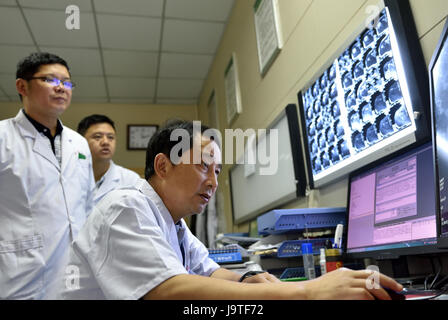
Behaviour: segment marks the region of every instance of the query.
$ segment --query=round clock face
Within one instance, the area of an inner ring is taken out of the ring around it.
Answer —
[[[129,149],[146,149],[149,141],[152,135],[156,132],[157,128],[157,126],[134,126],[130,125],[128,130],[129,134]]]

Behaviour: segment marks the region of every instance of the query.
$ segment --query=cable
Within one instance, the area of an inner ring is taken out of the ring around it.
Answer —
[[[439,269],[432,282],[430,286],[429,285],[429,289],[432,289],[435,282],[439,276],[442,270],[442,267],[439,260]]]
[[[429,275],[425,277],[424,284],[424,290],[427,290],[427,285],[428,277],[432,276],[430,275]]]
[[[427,299],[421,299],[424,300],[432,300],[448,292],[448,285],[446,288],[445,286],[442,290],[441,288],[441,291],[434,296],[430,297]]]
[[[448,276],[444,276],[441,280],[436,283],[435,284],[435,280],[434,280],[432,285],[431,288],[435,288],[436,289],[443,285],[448,279]],[[441,271],[443,268],[442,262],[439,256],[438,258],[440,269]]]
[[[448,276],[445,276],[445,277],[434,285],[434,289],[435,287],[436,289],[441,285],[448,280]]]
[[[424,290],[432,290],[436,281],[439,277],[442,270],[442,264],[440,259],[441,258],[437,256],[438,260],[438,270],[436,274],[434,261],[433,258],[435,258],[431,256],[429,257],[432,268],[433,273],[425,277],[424,284]],[[428,282],[431,277],[433,277],[433,279],[431,283],[428,288]],[[435,272],[435,276],[434,274]]]
[[[438,257],[439,269],[431,284],[429,288],[431,289],[436,288],[435,290],[438,291],[438,287],[442,285],[448,280],[448,276],[444,276],[441,280],[436,283],[435,283],[441,272],[443,268],[442,263],[442,262],[439,256]],[[431,296],[426,298],[418,299],[421,300],[433,300],[442,295],[447,293],[448,291],[448,285],[446,285],[441,288],[439,292],[433,296]],[[426,279],[425,281],[425,289],[426,287]],[[431,262],[433,265],[433,262],[431,258]]]

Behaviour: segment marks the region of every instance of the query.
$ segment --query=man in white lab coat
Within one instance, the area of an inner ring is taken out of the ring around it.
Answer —
[[[366,287],[366,280],[372,273],[341,268],[316,279],[295,283],[282,282],[268,273],[242,275],[218,266],[208,255],[207,249],[189,230],[183,218],[193,214],[201,214],[218,187],[218,176],[221,170],[221,153],[219,145],[204,125],[196,133],[192,122],[180,122],[163,128],[152,137],[148,145],[145,174],[147,181],[141,180],[135,187],[113,190],[97,205],[70,249],[69,266],[74,272],[66,277],[61,297],[67,299],[229,299],[235,300],[248,299],[359,299],[390,298],[385,290]],[[379,274],[378,279],[383,286],[399,291],[403,288],[391,278]]]
[[[104,115],[94,114],[83,119],[79,122],[77,131],[87,139],[92,155],[93,167],[96,186],[94,194],[94,202],[95,206],[108,192],[120,187],[133,186],[140,180],[140,176],[132,170],[127,169],[115,164],[112,160],[115,153],[116,145],[116,132],[114,123],[111,119]]]
[[[74,84],[71,80],[67,63],[58,56],[47,53],[33,53],[19,62],[16,74],[16,87],[23,104],[16,117],[0,121],[0,299],[49,299],[58,298],[55,284],[64,276],[69,245],[76,237],[92,207],[91,193],[94,187],[90,149],[85,139],[74,131],[62,125],[59,117],[70,105]]]

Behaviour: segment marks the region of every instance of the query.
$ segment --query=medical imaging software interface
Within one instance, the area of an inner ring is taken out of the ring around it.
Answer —
[[[412,112],[406,101],[403,88],[400,84],[400,75],[397,67],[397,56],[392,46],[393,30],[390,25],[386,8],[381,13],[376,24],[372,27],[365,30],[304,93],[302,98],[304,107],[312,174],[317,180],[328,172],[344,165],[348,165],[357,158],[370,155],[376,144],[376,150],[380,147],[379,143],[392,136],[399,136],[400,131],[407,130],[415,131],[415,125],[410,116]]]
[[[436,243],[435,189],[433,173],[432,147],[430,143],[426,143],[418,148],[404,154],[392,160],[351,178],[350,183],[348,232],[347,247],[347,252],[358,252],[417,246]]]

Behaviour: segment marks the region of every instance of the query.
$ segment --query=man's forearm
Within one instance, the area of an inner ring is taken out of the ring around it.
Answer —
[[[250,300],[277,299],[307,299],[303,285],[298,283],[261,283],[255,284],[241,283],[217,278],[186,274],[182,274],[173,277],[165,281],[153,289],[144,296],[144,299],[183,300],[242,300],[246,299]]]
[[[219,268],[210,275],[210,277],[218,279],[221,279],[233,281],[238,281],[241,277],[241,275],[237,273],[227,269],[223,268]]]

